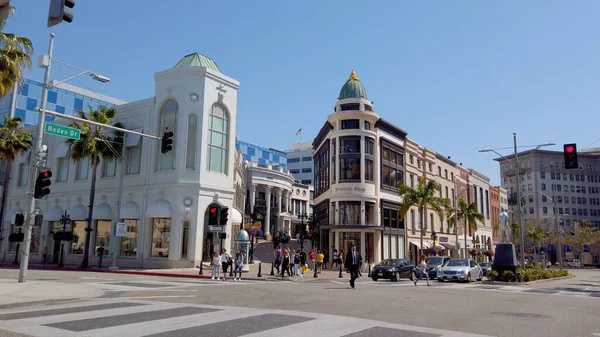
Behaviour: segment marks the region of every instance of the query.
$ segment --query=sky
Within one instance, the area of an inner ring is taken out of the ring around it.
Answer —
[[[494,153],[478,153],[482,149],[498,149],[504,155],[511,154],[515,132],[522,150],[530,149],[529,145],[557,143],[547,149],[561,151],[564,143],[577,143],[579,151],[588,146],[600,146],[598,126],[600,102],[600,38],[599,1],[517,0],[489,1],[407,1],[389,0],[299,1],[259,0],[255,1],[131,0],[78,1],[73,9],[74,21],[47,28],[48,0],[12,0],[11,4],[17,7],[17,14],[8,20],[4,31],[31,38],[35,48],[34,66],[25,76],[39,81],[43,80],[43,70],[35,67],[37,55],[47,53],[49,33],[55,32],[54,59],[110,77],[111,83],[103,84],[82,77],[69,83],[129,102],[154,96],[154,73],[172,68],[184,55],[198,52],[214,59],[225,74],[240,81],[238,100],[237,135],[241,140],[262,146],[286,150],[301,139],[294,134],[302,127],[302,141],[312,141],[332,111],[341,88],[353,68],[364,85],[378,115],[408,132],[409,138],[491,178],[492,185],[500,184],[499,166]],[[77,73],[64,66],[53,66],[51,79],[61,80]]]

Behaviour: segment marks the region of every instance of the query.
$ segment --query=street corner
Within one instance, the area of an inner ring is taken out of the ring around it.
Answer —
[[[54,300],[69,300],[90,299],[100,297],[104,295],[104,291],[92,285],[86,284],[80,284],[31,280],[24,283],[19,283],[14,280],[8,279],[0,279],[0,305],[13,304]]]

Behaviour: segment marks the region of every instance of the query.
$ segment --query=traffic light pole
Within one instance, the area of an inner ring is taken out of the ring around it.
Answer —
[[[37,128],[37,135],[36,146],[30,154],[28,192],[28,210],[26,215],[24,239],[21,251],[21,261],[18,279],[18,283],[25,283],[29,260],[29,254],[31,242],[32,226],[31,222],[33,218],[36,206],[36,201],[34,197],[34,192],[36,177],[38,169],[38,155],[42,149],[43,141],[43,132],[45,121],[45,111],[48,93],[49,82],[50,76],[51,62],[49,61],[45,70],[41,102],[41,108],[39,114],[39,120]],[[49,60],[52,59],[54,39],[55,34],[51,32],[50,37],[48,50]]]
[[[116,234],[117,228],[117,224],[121,219],[121,209],[123,190],[123,183],[125,172],[125,162],[124,157],[125,159],[126,143],[125,141],[128,134],[124,134],[123,143],[120,161],[119,191],[118,196],[117,202],[117,206],[115,218],[113,222],[112,235],[112,249],[110,250],[112,254],[112,261],[111,265],[108,269],[118,269],[116,261],[117,256],[117,252],[119,249],[117,242],[119,240]]]

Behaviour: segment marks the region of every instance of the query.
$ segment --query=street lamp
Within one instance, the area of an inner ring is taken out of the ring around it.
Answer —
[[[559,226],[558,213],[557,203],[556,190],[557,189],[555,184],[553,182],[553,191],[554,196],[550,197],[540,191],[537,192],[539,193],[547,198],[551,199],[553,201],[554,207],[555,223],[557,234],[557,242],[558,258],[559,268],[562,269],[563,267],[562,251],[561,240],[561,231]]]
[[[436,244],[437,234],[434,229],[433,231],[432,229],[431,236],[431,237],[433,241],[433,245],[434,255],[437,255],[437,250],[435,248]]]
[[[250,264],[253,264],[254,246],[255,235],[254,222],[256,221],[260,221],[262,218],[262,214],[258,212],[255,211],[255,212],[251,214],[251,222],[252,220],[251,233],[252,233],[250,245]]]
[[[53,59],[53,47],[55,34],[51,33],[49,41],[48,54],[39,56],[38,62],[38,66],[45,69],[44,79],[39,114],[39,121],[37,127],[37,137],[35,147],[31,151],[36,151],[35,155],[31,155],[29,166],[28,209],[26,216],[24,242],[21,252],[21,262],[18,279],[19,283],[25,282],[29,261],[29,251],[31,242],[32,226],[32,218],[35,214],[36,202],[34,195],[35,178],[39,167],[43,159],[40,155],[43,151],[43,139],[45,119],[45,113],[49,88],[60,84],[77,77],[85,74],[90,75],[94,79],[105,83],[109,81],[107,77],[96,74],[67,64]],[[50,83],[51,62],[57,62],[82,72],[63,81]],[[87,261],[89,254],[89,247],[90,231],[86,233],[85,249],[82,263],[82,267],[87,267]],[[91,219],[89,219],[86,231],[91,229]]]
[[[514,163],[516,167],[517,185],[517,199],[519,211],[519,219],[520,253],[521,266],[524,270],[525,266],[524,238],[523,227],[523,212],[521,200],[520,171],[520,166],[518,157],[517,144],[517,138],[516,133],[513,133],[514,153],[515,159]],[[514,162],[507,158],[496,151],[502,149],[483,149],[478,152],[493,152],[498,155],[512,163]],[[533,147],[537,150],[541,147],[552,146],[556,143],[544,143],[546,144],[533,145],[529,145],[525,147]]]
[[[306,212],[304,212],[296,216],[300,218],[301,218],[302,232],[301,230],[300,236],[301,244],[300,248],[302,249],[304,248],[303,243],[305,238],[306,228],[304,222],[304,218],[308,219],[308,214],[307,216]]]

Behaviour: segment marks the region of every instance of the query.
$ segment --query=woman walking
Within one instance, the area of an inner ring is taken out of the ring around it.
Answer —
[[[286,249],[283,255],[281,273],[281,278],[283,279],[286,272],[288,273],[288,276],[291,276],[289,272],[290,258],[290,254],[289,249]]]
[[[218,251],[214,253],[214,256],[211,263],[212,269],[212,275],[211,280],[219,280],[220,278],[220,270],[222,262],[221,256],[220,255]]]
[[[234,272],[234,281],[240,281],[242,280],[242,276],[243,256],[241,252],[242,251],[238,251],[235,257],[235,260],[234,265],[235,263]],[[239,272],[239,277],[237,276],[238,274]]]
[[[232,258],[225,248],[222,249],[221,263],[224,275],[223,280],[224,281],[226,280],[228,269],[231,266],[233,269],[232,262]]]
[[[299,252],[295,252],[294,259],[294,280],[295,282],[298,278],[302,279],[303,278],[302,275],[299,270],[301,261],[300,254]]]
[[[427,283],[427,286],[430,286],[429,279],[427,271],[427,265],[425,261],[425,256],[421,256],[419,262],[419,277],[414,282],[415,286],[417,286],[417,282],[422,279],[423,275],[425,275]]]

